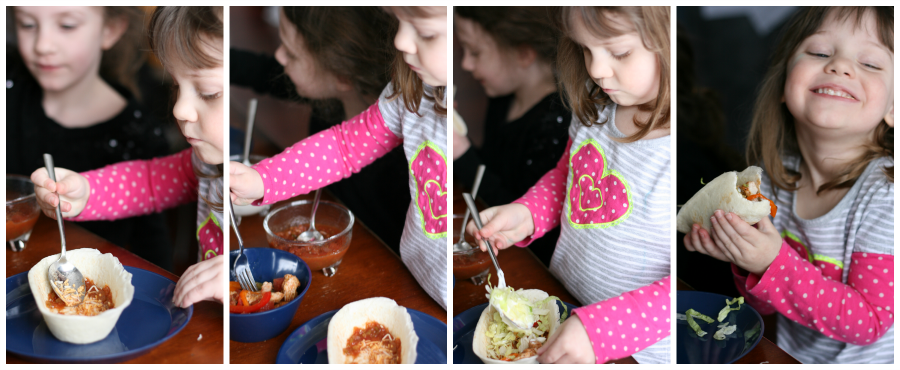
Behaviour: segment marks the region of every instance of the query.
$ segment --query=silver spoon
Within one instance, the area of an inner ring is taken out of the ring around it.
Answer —
[[[325,239],[323,235],[315,229],[315,215],[320,198],[321,189],[317,189],[316,192],[312,208],[312,213],[310,219],[310,225],[309,229],[300,234],[297,238],[297,240],[302,242],[317,241],[321,241]]]
[[[468,219],[472,213],[467,209],[462,220],[462,228],[460,234],[460,238],[457,243],[453,244],[453,252],[464,251],[473,248],[470,244],[465,241],[465,230]],[[479,165],[477,169],[474,183],[472,189],[472,198],[477,197],[477,193],[486,167],[485,165]]]
[[[498,285],[494,288],[501,289],[506,288],[505,276],[498,263],[492,247],[489,241],[485,239],[484,241],[487,247],[487,250],[497,271]],[[492,302],[491,304],[494,309],[499,312],[502,320],[509,326],[524,330],[531,327],[534,323],[525,323],[521,325],[510,319],[497,303]],[[470,211],[477,214],[477,209],[470,193],[463,193],[463,197]],[[482,223],[479,217],[473,217],[473,220],[479,230],[482,229]]]
[[[252,137],[252,132],[255,120],[258,102],[256,98],[250,99],[247,121],[247,129],[245,139],[243,154],[243,164],[248,167],[252,165],[251,164],[249,158],[249,154],[251,145]]]
[[[82,302],[85,291],[84,277],[74,264],[68,262],[66,258],[66,245],[61,208],[61,199],[59,199],[56,209],[56,218],[58,223],[60,234],[62,247],[60,256],[58,260],[50,265],[48,272],[48,279],[54,292],[65,302],[66,306],[75,306]],[[52,155],[44,153],[44,158],[45,166],[51,179],[56,182],[55,168],[53,162]]]

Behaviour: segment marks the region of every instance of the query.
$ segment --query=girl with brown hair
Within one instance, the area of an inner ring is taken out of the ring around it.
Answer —
[[[576,310],[538,351],[540,363],[600,363],[631,356],[641,363],[669,363],[670,297],[670,231],[669,42],[669,7],[564,7],[557,12],[555,19],[562,32],[558,58],[560,85],[573,112],[568,144],[558,165],[547,173],[523,196],[511,204],[487,209],[479,214],[486,225],[478,232],[471,222],[466,231],[475,235],[484,250],[486,238],[499,250],[515,245],[523,247],[559,225],[562,229],[549,268],[581,303],[590,303]]]
[[[684,241],[686,247],[732,264],[738,291],[762,314],[778,313],[778,345],[803,363],[893,363],[893,255],[894,251],[893,118],[893,7],[812,7],[799,12],[791,20],[773,58],[756,102],[747,152],[749,163],[765,166],[760,192],[770,195],[780,210],[772,221],[765,217],[754,228],[739,218],[717,211],[711,220],[715,229],[709,233],[695,225]]]
[[[146,34],[144,30],[144,12],[138,7],[22,7],[7,7],[7,12],[13,16],[16,47],[7,47],[6,144],[7,173],[29,176],[34,169],[43,166],[42,153],[54,155],[57,166],[83,171],[130,159],[148,159],[170,153],[163,131],[163,120],[156,117],[153,99],[141,99],[138,88],[139,70],[146,60]],[[90,231],[166,269],[173,269],[173,254],[164,215],[157,214],[110,222],[88,222],[81,225]]]
[[[197,234],[200,250],[200,262],[188,268],[178,281],[172,302],[182,308],[202,300],[223,301],[222,266],[226,257],[223,244],[222,221],[223,186],[220,167],[224,161],[223,150],[223,91],[224,87],[222,7],[160,7],[154,12],[150,25],[151,47],[173,79],[175,84],[173,115],[191,147],[174,155],[145,160],[121,162],[95,170],[80,173],[56,167],[57,182],[51,181],[45,168],[37,169],[31,176],[40,206],[49,217],[55,218],[55,207],[59,204],[64,216],[73,221],[112,220],[154,213],[189,202],[198,201]]]
[[[447,32],[446,7],[399,7],[386,9],[400,21],[394,37],[394,62],[391,82],[381,93],[377,102],[345,122],[300,141],[275,157],[265,160],[250,168],[236,162],[230,164],[230,188],[235,204],[268,204],[303,194],[351,176],[397,146],[403,147],[409,169],[407,173],[409,191],[412,201],[407,208],[406,219],[400,243],[400,254],[404,263],[431,297],[446,308],[447,178],[446,155],[446,104],[444,89],[447,82],[446,63]],[[282,22],[283,49],[297,34],[297,30],[287,22]],[[302,71],[291,66],[291,58],[285,59],[285,71],[295,83],[302,81]]]

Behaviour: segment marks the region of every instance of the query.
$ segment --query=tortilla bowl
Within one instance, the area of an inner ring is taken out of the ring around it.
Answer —
[[[76,316],[53,313],[46,305],[47,297],[52,290],[48,277],[49,266],[60,258],[58,254],[45,257],[28,272],[29,285],[39,310],[52,334],[61,341],[76,344],[86,344],[102,340],[113,330],[120,315],[130,304],[134,295],[134,288],[132,284],[132,274],[126,271],[118,259],[111,254],[102,254],[96,249],[85,248],[67,251],[66,257],[69,262],[75,265],[85,278],[90,278],[98,287],[109,286],[115,307],[103,312],[96,316]]]
[[[392,299],[381,297],[365,299],[347,304],[332,317],[328,326],[327,343],[328,359],[330,364],[345,364],[348,356],[344,355],[344,349],[355,328],[365,328],[367,322],[374,321],[386,327],[393,336],[400,339],[401,347],[401,364],[414,364],[417,356],[416,349],[419,337],[415,333],[411,317],[405,308],[399,305]]]
[[[708,183],[689,200],[680,210],[677,215],[677,230],[685,234],[690,233],[693,224],[700,224],[703,229],[711,232],[712,228],[710,219],[716,210],[721,209],[724,213],[732,212],[749,224],[755,224],[765,217],[770,214],[770,203],[765,201],[753,201],[745,199],[736,187],[752,181],[760,181],[762,169],[756,166],[751,166],[739,173],[735,171],[724,173]]]
[[[473,338],[473,352],[486,364],[538,364],[537,356],[533,356],[515,361],[505,361],[494,359],[488,357],[487,348],[489,339],[485,334],[490,324],[491,318],[495,310],[492,305],[489,304],[482,313],[476,326]],[[559,307],[554,300],[550,300],[538,308],[550,308],[551,319],[550,328],[548,332],[548,338],[554,333],[560,324],[560,316]],[[517,291],[534,303],[543,300],[550,296],[545,292],[534,288],[529,290]]]

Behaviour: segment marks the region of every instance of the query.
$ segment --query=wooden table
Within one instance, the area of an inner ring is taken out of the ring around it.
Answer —
[[[287,330],[274,338],[262,342],[252,343],[245,343],[230,341],[230,363],[274,363],[280,348],[289,335],[304,323],[326,312],[338,309],[349,303],[371,297],[386,297],[395,300],[399,305],[425,313],[447,323],[447,312],[423,290],[396,254],[360,222],[356,220],[352,232],[351,244],[335,275],[331,277],[325,277],[321,271],[313,271],[312,282],[293,320]],[[263,216],[243,217],[239,228],[246,248],[261,247],[269,247],[263,225]],[[272,210],[296,200],[305,199],[312,199],[312,194],[301,196],[273,205]],[[232,233],[231,240],[231,250],[238,249],[237,238]],[[335,201],[329,193],[324,192],[321,199]]]
[[[759,364],[765,362],[772,364],[799,364],[801,363],[764,336],[760,341],[756,347],[736,362],[734,364]],[[681,291],[685,290],[690,291],[694,290],[691,286],[679,279],[677,281],[677,290]],[[765,330],[775,330],[775,326],[767,320]]]
[[[515,288],[534,289],[539,289],[559,298],[578,307],[582,306],[549,271],[528,248],[512,247],[501,251],[497,256],[498,262],[503,269],[507,285]],[[468,280],[457,280],[453,292],[453,311],[455,316],[471,308],[488,302],[484,286],[477,286]],[[466,207],[460,192],[454,195],[454,214],[464,214]],[[627,364],[637,364],[636,360],[632,357],[608,362],[610,363]],[[496,286],[498,281],[496,270],[492,265],[490,269],[491,285]]]
[[[193,305],[194,309],[191,320],[181,332],[145,354],[124,363],[130,364],[147,363],[213,363],[220,364],[224,362],[223,342],[224,338],[223,323],[223,305],[212,302],[201,302]],[[20,252],[11,252],[7,246],[6,255],[6,269],[7,277],[28,271],[43,258],[60,252],[60,238],[56,221],[45,216],[41,215],[24,250]],[[123,265],[140,268],[160,275],[177,282],[179,277],[143,259],[128,251],[109,242],[71,222],[66,222],[65,227],[67,246],[68,250],[83,248],[94,248],[103,253],[112,253]],[[7,364],[32,363],[28,360],[7,352]],[[200,334],[203,339],[198,341]]]

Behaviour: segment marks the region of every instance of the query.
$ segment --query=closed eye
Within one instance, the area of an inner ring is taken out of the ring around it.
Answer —
[[[821,58],[828,58],[829,56],[829,55],[821,53],[808,52],[809,55]]]
[[[627,52],[621,54],[615,55],[614,53],[613,58],[617,60],[621,60],[627,57],[631,54],[631,51],[627,51]]]
[[[199,94],[202,100],[208,101],[210,100],[214,100],[219,98],[222,96],[222,92],[217,92],[213,94]]]

